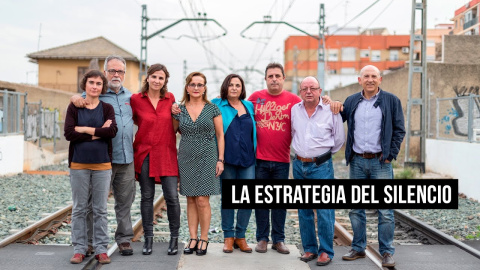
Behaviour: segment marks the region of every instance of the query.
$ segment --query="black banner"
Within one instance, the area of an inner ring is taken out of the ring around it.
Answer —
[[[298,180],[294,179],[286,180],[258,180],[224,179],[222,183],[222,208],[227,209],[458,209],[458,179],[417,179],[395,180],[389,179],[367,180]]]

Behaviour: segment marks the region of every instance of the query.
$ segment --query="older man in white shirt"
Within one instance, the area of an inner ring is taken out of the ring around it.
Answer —
[[[292,146],[296,154],[293,163],[293,175],[295,179],[334,179],[333,165],[331,156],[340,149],[345,141],[345,135],[341,116],[332,113],[329,105],[323,104],[320,96],[322,91],[316,78],[307,76],[300,84],[300,90],[302,101],[292,107],[291,117],[292,135]],[[335,214],[334,209],[317,209],[317,215],[319,246],[318,246],[315,231],[314,213],[312,209],[299,209],[300,231],[304,253],[300,258],[303,261],[308,262],[318,257],[317,265],[322,266],[329,264],[333,258],[334,254],[333,245]]]

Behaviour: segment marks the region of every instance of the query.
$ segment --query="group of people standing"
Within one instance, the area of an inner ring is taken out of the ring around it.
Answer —
[[[210,196],[221,194],[221,179],[288,179],[290,163],[290,144],[294,149],[293,174],[295,179],[334,179],[332,155],[340,149],[346,140],[342,122],[348,121],[346,159],[350,166],[350,178],[393,178],[390,161],[397,157],[404,134],[403,114],[400,102],[395,96],[379,88],[381,79],[379,70],[373,66],[363,67],[359,79],[364,91],[347,98],[344,104],[321,98],[321,90],[316,77],[306,77],[300,84],[300,97],[283,89],[285,74],[282,64],[272,63],[266,67],[265,74],[267,89],[256,91],[246,100],[245,83],[239,75],[231,74],[226,77],[220,89],[220,97],[209,101],[207,97],[207,78],[201,72],[193,72],[187,76],[180,105],[175,104],[175,98],[167,87],[169,73],[164,65],[154,64],[149,68],[140,93],[131,95],[122,85],[126,69],[125,60],[118,56],[110,56],[105,60],[104,73],[93,71],[86,73],[82,85],[85,97],[73,96],[67,112],[64,136],[70,141],[69,159],[73,201],[72,228],[72,239],[74,254],[70,261],[77,264],[94,252],[100,263],[109,263],[110,259],[106,253],[108,238],[106,222],[106,200],[111,185],[115,201],[115,209],[118,225],[115,236],[121,255],[133,255],[130,208],[135,196],[135,179],[139,182],[141,193],[141,213],[145,239],[142,253],[148,255],[152,253],[155,184],[161,184],[166,202],[170,233],[168,255],[177,255],[180,223],[180,207],[178,193],[187,197],[187,215],[190,238],[183,252],[189,254],[206,255],[208,246],[208,238],[211,216]],[[307,262],[318,257],[317,265],[328,265],[333,258],[333,226],[335,219],[334,209],[317,209],[319,246],[316,239],[313,209],[299,209],[301,241],[305,252],[300,259]],[[265,253],[271,236],[273,250],[283,254],[290,254],[285,242],[286,209],[255,209],[256,227],[256,252]],[[234,209],[221,209],[224,243],[223,252],[230,253],[236,248],[248,253],[253,252],[244,239],[252,209],[238,209],[236,215]],[[384,257],[385,266],[393,266],[393,210],[379,210],[380,251]],[[350,215],[354,232],[352,250],[342,258],[347,261],[365,257],[365,211],[351,210]],[[177,157],[176,132],[182,134]],[[133,145],[133,124],[139,126]]]

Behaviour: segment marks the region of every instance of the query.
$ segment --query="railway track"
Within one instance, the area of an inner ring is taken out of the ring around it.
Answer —
[[[472,247],[465,244],[451,236],[416,218],[409,215],[403,211],[399,210],[395,210],[395,237],[394,244],[401,245],[451,245],[457,247],[466,252],[480,259],[480,251]],[[367,210],[367,240],[368,244],[366,250],[367,257],[380,269],[389,269],[381,267],[382,257],[375,245],[378,244],[377,239],[377,215],[375,210]],[[353,237],[350,223],[348,215],[348,210],[336,210],[336,217],[334,239],[334,244],[340,246],[351,246]],[[290,217],[296,220],[298,227],[298,217],[297,210],[288,210]]]
[[[0,248],[15,243],[41,245],[48,244],[61,245],[69,245],[71,234],[70,228],[72,209],[72,203],[60,209],[54,213],[44,214],[42,219],[35,222],[23,229],[19,230],[11,230],[12,234],[0,241]],[[111,256],[118,248],[114,238],[114,234],[116,227],[116,221],[114,207],[114,200],[113,196],[109,196],[108,201],[108,220],[109,232],[112,245],[108,248],[108,255]],[[136,198],[132,206],[132,220],[136,220],[133,225],[134,235],[133,241],[140,241],[143,234],[142,222],[140,212],[140,194],[137,189]],[[154,202],[154,212],[156,217],[163,215],[161,210],[165,210],[165,201],[162,193],[159,191],[159,195]],[[101,266],[93,255],[85,265],[83,269],[100,269]],[[154,226],[168,226],[168,224],[159,223]],[[156,235],[165,233],[162,232],[155,232]]]

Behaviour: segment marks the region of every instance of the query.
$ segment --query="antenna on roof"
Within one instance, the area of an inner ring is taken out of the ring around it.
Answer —
[[[39,51],[40,46],[41,32],[42,25],[40,22],[39,33],[37,47],[37,51]]]

